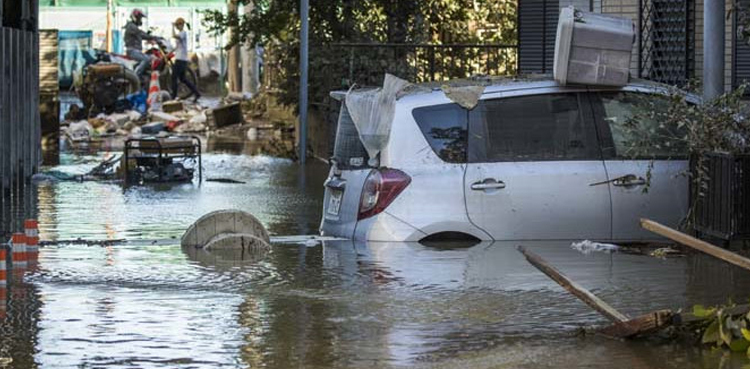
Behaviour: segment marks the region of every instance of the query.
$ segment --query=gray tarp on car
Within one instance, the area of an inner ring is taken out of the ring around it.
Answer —
[[[371,161],[376,157],[388,142],[395,111],[396,100],[404,94],[414,93],[426,89],[421,89],[404,80],[386,73],[384,80],[383,87],[378,89],[351,90],[346,94],[345,103],[352,120],[358,131],[360,139],[368,154]],[[456,86],[452,85],[442,85],[442,89],[448,98],[466,109],[473,109],[476,105],[485,88],[484,83],[475,83],[473,84]]]
[[[346,94],[346,105],[350,115],[359,133],[360,138],[372,161],[384,147],[388,141],[391,127],[395,112],[395,105],[398,93],[410,83],[392,75],[386,73],[382,89],[357,91],[351,90]]]

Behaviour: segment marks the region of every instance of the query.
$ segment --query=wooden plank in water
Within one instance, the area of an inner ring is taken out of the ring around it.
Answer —
[[[622,323],[630,320],[627,316],[621,313],[583,287],[568,278],[533,252],[526,250],[522,245],[517,248],[526,258],[531,264],[548,276],[569,292],[578,298],[598,312],[610,320],[617,323]]]
[[[598,330],[597,332],[607,336],[621,338],[628,338],[653,333],[669,326],[673,323],[673,317],[675,314],[670,310],[658,310],[629,320],[624,322],[618,322]]]
[[[750,271],[750,259],[744,257],[740,255],[716,246],[683,233],[648,219],[641,219],[640,221],[642,228],[668,238],[676,242],[703,252],[710,255]]]

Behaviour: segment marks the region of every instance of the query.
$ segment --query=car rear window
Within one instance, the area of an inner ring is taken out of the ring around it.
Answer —
[[[593,123],[583,118],[578,94],[551,94],[514,97],[482,101],[470,114],[471,136],[469,162],[537,161],[576,160],[595,160],[601,158],[595,127]]]
[[[340,110],[334,147],[334,153],[333,158],[337,163],[338,169],[356,169],[368,167],[368,155],[360,139],[355,125],[346,107],[346,103],[342,103]]]
[[[465,163],[467,158],[468,124],[468,111],[457,104],[445,104],[418,108],[413,110],[413,115],[422,133],[432,149],[443,161],[451,163]]]

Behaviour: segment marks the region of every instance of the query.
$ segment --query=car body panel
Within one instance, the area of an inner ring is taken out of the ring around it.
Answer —
[[[685,169],[685,161],[654,162],[650,195],[638,190],[616,186],[608,182],[619,174],[642,174],[644,162],[609,159],[576,161],[480,163],[446,163],[437,156],[416,123],[412,111],[420,107],[451,103],[437,85],[430,89],[408,94],[398,99],[389,141],[380,154],[379,167],[397,169],[409,175],[411,182],[382,213],[359,221],[357,216],[363,184],[371,169],[331,171],[327,184],[341,179],[346,183],[339,216],[326,215],[335,188],[326,187],[321,232],[325,235],[377,241],[417,241],[428,235],[444,232],[461,232],[481,240],[540,239],[578,239],[585,238],[601,240],[642,239],[651,238],[638,228],[637,218],[645,215],[674,226],[676,219],[685,215],[687,204],[687,181],[676,175]],[[646,81],[636,81],[624,87],[588,86],[561,86],[550,79],[520,79],[487,86],[481,98],[490,99],[565,92],[608,91],[632,91],[665,94],[671,91],[668,87]],[[507,188],[494,191],[471,191],[471,184],[489,178],[503,180]],[[605,185],[589,186],[603,181]]]
[[[602,240],[611,238],[610,194],[607,186],[589,186],[598,182],[606,182],[607,178],[602,161],[564,161],[560,162],[518,162],[470,164],[467,169],[465,185],[466,206],[472,223],[486,231],[496,240],[561,239],[577,239],[581,238]],[[504,182],[506,188],[498,189],[473,190],[471,185],[487,179]]]
[[[345,170],[339,172],[336,168],[331,168],[328,178],[324,184],[325,188],[323,212],[320,229],[322,235],[349,238],[354,237],[355,228],[357,221],[360,198],[362,190],[365,180],[372,169]],[[333,214],[329,211],[331,206],[331,199],[337,191],[342,193],[338,214]]]
[[[397,239],[407,241],[418,241],[427,236],[423,232],[385,211],[372,217],[361,220],[356,223],[356,228],[353,239],[356,240],[382,241],[390,241]]]
[[[612,200],[612,215],[613,239],[639,241],[660,239],[655,234],[642,228],[640,224],[640,218],[647,218],[671,227],[678,227],[687,213],[688,207],[688,179],[685,174],[688,168],[687,160],[662,161],[634,160],[606,160],[605,165],[610,179],[619,178],[626,175],[634,175],[640,178],[647,178],[647,173],[651,170],[651,178],[647,190],[645,185],[631,186],[616,186],[612,180],[609,184]]]

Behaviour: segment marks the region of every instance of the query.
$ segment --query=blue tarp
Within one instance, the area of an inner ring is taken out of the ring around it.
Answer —
[[[124,44],[122,41],[122,32],[119,30],[112,30],[112,41],[113,39],[112,50],[113,52],[119,54],[123,54],[125,53],[124,48]]]
[[[87,65],[95,61],[95,53],[91,46],[92,38],[92,31],[59,31],[58,35],[59,41],[59,75],[60,87],[67,88],[72,85],[74,72],[79,73]]]

